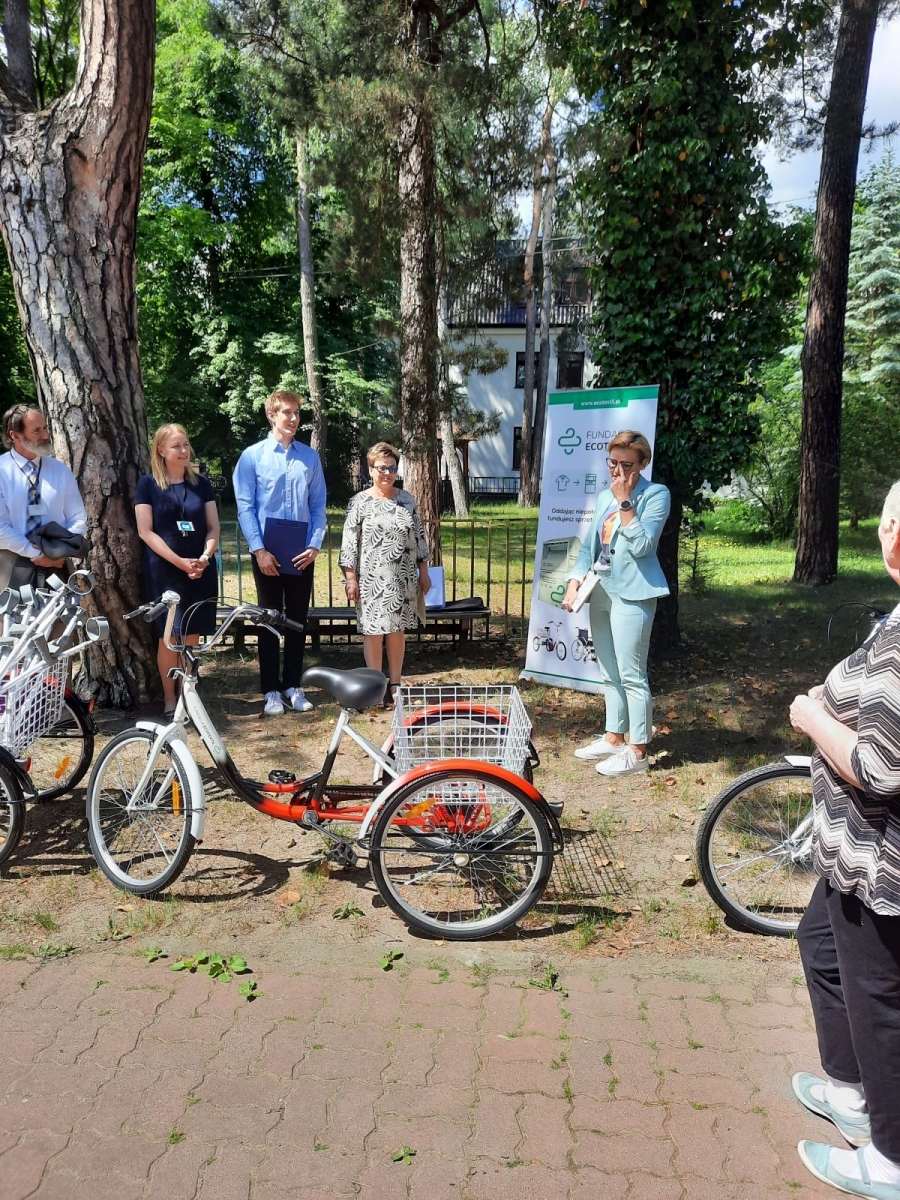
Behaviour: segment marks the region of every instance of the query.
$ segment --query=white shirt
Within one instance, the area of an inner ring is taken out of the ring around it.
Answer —
[[[41,556],[42,551],[24,538],[27,525],[29,480],[26,469],[30,461],[12,450],[0,456],[0,548],[31,559]],[[40,468],[41,524],[55,521],[71,532],[84,535],[87,527],[87,516],[73,472],[59,460],[47,456],[33,460]]]

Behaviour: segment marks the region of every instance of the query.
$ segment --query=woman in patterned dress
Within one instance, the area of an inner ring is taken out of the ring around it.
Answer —
[[[429,554],[423,527],[412,495],[394,485],[399,461],[398,452],[387,442],[378,442],[367,452],[373,486],[351,498],[345,522],[339,564],[343,571],[348,599],[357,606],[358,627],[362,637],[367,667],[382,670],[382,642],[386,647],[389,677],[388,704],[400,682],[405,649],[405,632],[416,628],[419,596],[429,591]]]
[[[805,1140],[797,1146],[804,1165],[820,1180],[845,1193],[883,1200],[900,1200],[900,604],[873,637],[831,671],[826,682],[795,698],[789,712],[793,727],[813,740],[813,867],[820,877],[796,935],[813,1008],[824,1079],[803,1071],[793,1078],[794,1093],[808,1109],[831,1121],[856,1151]],[[878,532],[884,564],[891,579],[900,585],[900,482],[887,495]]]

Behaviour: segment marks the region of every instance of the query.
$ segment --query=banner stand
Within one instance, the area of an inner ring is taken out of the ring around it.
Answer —
[[[659,386],[650,386],[555,392],[548,396],[536,556],[525,668],[519,678],[594,693],[602,690],[594,652],[587,604],[577,615],[566,612],[560,607],[566,588],[565,576],[571,569],[589,532],[597,496],[609,486],[610,478],[606,463],[608,442],[625,429],[639,431],[654,447]],[[649,464],[643,475],[649,480],[652,472]]]

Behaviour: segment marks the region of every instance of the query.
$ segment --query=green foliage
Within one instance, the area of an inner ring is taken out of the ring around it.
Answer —
[[[659,382],[661,386],[657,439],[657,476],[678,488],[688,505],[698,507],[702,482],[718,487],[747,455],[759,425],[749,406],[759,394],[762,365],[787,342],[785,327],[805,260],[803,228],[777,222],[769,212],[758,148],[768,134],[768,119],[754,82],[758,74],[795,58],[805,29],[821,17],[819,4],[764,0],[750,6],[711,0],[611,0],[578,8],[549,0],[551,31],[558,49],[571,61],[579,88],[592,105],[596,157],[576,179],[588,245],[592,255],[593,322],[588,332],[598,385]]]
[[[10,273],[5,249],[0,246],[0,412],[17,403],[33,399],[36,393],[26,351],[21,323],[15,301]]]
[[[379,965],[381,969],[387,972],[392,970],[395,963],[404,957],[403,952],[393,950],[389,950],[379,959]]]

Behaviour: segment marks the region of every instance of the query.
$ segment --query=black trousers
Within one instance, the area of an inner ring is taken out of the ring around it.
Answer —
[[[259,629],[258,646],[261,690],[263,694],[301,686],[306,635],[290,631],[285,631],[283,669],[279,669],[279,638],[267,630]],[[307,620],[313,584],[314,564],[310,565],[300,575],[282,574],[270,576],[261,573],[254,556],[251,561],[257,591],[258,603],[263,607],[276,609],[283,612],[289,619],[303,623]]]
[[[829,1077],[842,1082],[863,1085],[871,1122],[873,1146],[900,1167],[900,917],[878,915],[864,906],[857,897],[844,895],[820,879],[799,928],[797,937],[814,1015],[822,1066]]]

